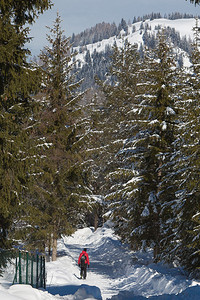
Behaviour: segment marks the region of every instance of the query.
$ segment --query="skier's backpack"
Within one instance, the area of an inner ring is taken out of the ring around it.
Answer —
[[[84,266],[86,262],[87,259],[84,253],[81,257],[81,266]]]

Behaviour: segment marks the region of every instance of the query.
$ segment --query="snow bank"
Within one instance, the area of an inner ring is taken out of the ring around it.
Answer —
[[[0,291],[0,299],[5,300],[22,300],[22,298],[15,296],[10,295],[7,291],[3,292],[5,291]]]
[[[21,299],[30,300],[39,300],[41,299],[41,295],[39,291],[40,290],[34,289],[29,285],[20,285],[16,284],[18,285],[14,285],[9,288],[9,293],[12,295]]]
[[[43,291],[35,289],[28,285],[14,285],[9,288],[9,289],[4,291],[0,291],[0,299],[3,300],[53,300],[57,299],[74,300],[90,300],[94,299],[98,300],[102,300],[100,290],[89,286],[84,285],[77,287],[77,289],[75,293],[67,295],[65,293],[62,297],[59,293],[55,295],[51,295],[53,294],[46,292],[48,291]],[[73,291],[70,289],[68,289],[68,291]]]
[[[0,291],[0,299],[3,300],[51,300],[56,299],[71,300],[89,300],[102,299],[100,298],[94,298],[94,294],[89,294],[90,290],[91,292],[90,288],[83,286],[76,291],[74,295],[62,296],[57,295],[55,297],[47,292],[41,291],[34,289],[29,286],[18,285],[18,286],[11,287],[8,291]],[[152,300],[200,300],[200,289],[199,285],[194,287],[190,287],[181,293],[174,295],[175,294],[168,295],[166,294],[158,296],[147,297],[147,298],[139,295],[135,295],[133,292],[127,291],[120,292],[119,294],[111,297],[110,300],[143,300],[147,299]]]
[[[39,290],[33,288],[29,285],[12,285],[8,290],[0,291],[0,299],[5,300],[41,300],[43,299]]]
[[[120,241],[113,231],[110,223],[106,223],[102,228],[98,228],[95,232],[93,228],[78,229],[71,237],[64,237],[58,241],[58,257],[57,261],[46,263],[47,275],[47,291],[37,290],[27,285],[11,285],[13,275],[10,267],[10,272],[5,272],[4,278],[0,278],[0,299],[5,300],[89,300],[93,299],[100,300],[112,299],[113,300],[142,300],[146,299],[153,300],[200,300],[200,284],[198,281],[190,280],[178,269],[162,264],[153,264],[152,251],[144,252],[131,252],[127,245],[122,245]],[[91,263],[86,280],[80,279],[80,270],[77,264],[79,255],[83,248],[87,248]]]
[[[194,287],[187,288],[184,292],[183,292],[179,294],[175,295],[174,294],[170,295],[164,294],[164,295],[148,297],[148,298],[142,296],[138,296],[131,292],[120,292],[117,296],[113,296],[110,300],[146,300],[144,299],[153,300],[199,300],[200,298],[200,287],[198,286]]]
[[[58,286],[52,286],[47,288],[48,292],[53,295],[57,296],[58,295],[62,297],[67,296],[70,298],[68,299],[74,299],[79,300],[90,298],[98,300],[102,300],[101,293],[100,289],[98,287],[85,284],[74,285],[70,284],[72,285]],[[71,296],[74,295],[73,297]]]
[[[144,252],[131,252],[127,245],[122,245],[120,241],[113,231],[111,224],[107,223],[102,228],[98,228],[95,232],[93,228],[86,228],[77,230],[71,237],[64,237],[59,242],[58,251],[61,255],[58,261],[47,265],[48,273],[48,291],[52,293],[53,287],[57,287],[57,292],[60,285],[66,282],[66,286],[60,287],[64,290],[58,294],[61,296],[68,293],[74,294],[77,291],[72,288],[77,288],[84,283],[79,278],[79,270],[77,266],[78,257],[83,248],[87,248],[91,263],[87,278],[85,283],[90,287],[92,286],[100,290],[102,299],[140,299],[137,297],[142,297],[141,299],[160,296],[165,297],[173,297],[182,293],[193,285],[199,284],[187,279],[180,270],[174,268],[170,268],[166,265],[153,263],[152,251]],[[100,295],[96,295],[93,290],[92,295],[99,300]],[[194,293],[193,288],[187,292]],[[65,265],[66,269],[63,268]]]

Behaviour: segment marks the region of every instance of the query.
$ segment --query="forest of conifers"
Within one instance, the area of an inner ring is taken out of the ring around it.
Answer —
[[[173,45],[164,29],[160,29],[155,41],[156,48],[145,47],[141,55],[136,45],[131,45],[125,40],[122,48],[113,46],[109,69],[105,79],[96,78],[95,86],[83,92],[79,89],[82,78],[77,83],[76,66],[76,53],[72,51],[71,39],[65,37],[61,25],[61,20],[58,13],[47,38],[48,46],[43,49],[36,64],[27,62],[28,49],[24,48],[28,39],[28,30],[23,28],[27,22],[32,23],[37,15],[50,7],[50,1],[23,1],[23,8],[21,2],[11,1],[0,1],[1,14],[0,25],[1,44],[0,49],[1,68],[0,79],[0,199],[0,249],[10,249],[18,244],[27,249],[43,251],[48,248],[56,260],[57,239],[64,234],[70,234],[78,227],[88,225],[97,226],[107,219],[111,220],[117,234],[134,250],[153,248],[155,262],[163,260],[176,265],[182,265],[191,273],[197,275],[199,262],[200,187],[199,183],[200,161],[199,119],[200,113],[200,52],[198,19],[194,28],[194,40],[191,45],[190,68],[178,63]]]

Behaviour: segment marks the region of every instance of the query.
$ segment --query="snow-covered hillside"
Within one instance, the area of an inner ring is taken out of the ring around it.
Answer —
[[[118,300],[127,300],[131,299],[140,300],[148,299],[152,300],[157,299],[164,300],[195,300],[200,299],[200,282],[194,281],[187,279],[179,269],[160,264],[154,264],[152,260],[151,252],[131,252],[126,246],[122,245],[118,239],[114,234],[112,229],[108,223],[94,232],[93,228],[89,228],[79,229],[75,234],[70,237],[64,237],[59,241],[58,252],[58,261],[47,263],[47,291],[40,291],[25,285],[15,285],[10,287],[12,278],[12,268],[8,269],[3,278],[0,279],[0,299],[5,300],[57,300],[55,299],[70,300],[94,299],[103,300],[107,299]],[[81,280],[77,263],[78,257],[83,247],[87,247],[91,263],[86,280]]]
[[[83,50],[78,54],[77,58],[80,62],[84,63],[84,57],[87,51],[89,51],[91,56],[94,51],[101,52],[105,51],[107,45],[112,47],[115,42],[119,48],[124,44],[124,39],[128,39],[128,41],[132,44],[138,43],[138,49],[143,42],[143,35],[146,27],[148,27],[148,33],[151,35],[158,33],[158,28],[166,28],[168,27],[176,29],[174,30],[179,33],[181,38],[186,37],[188,41],[189,39],[193,40],[193,28],[195,25],[196,20],[194,18],[184,19],[180,19],[172,20],[161,18],[162,19],[149,20],[143,21],[145,22],[138,22],[128,26],[128,32],[127,36],[123,30],[122,30],[120,35],[111,37],[109,39],[105,39],[96,43],[90,44],[84,46],[84,52]],[[81,47],[76,47],[75,50],[79,51]],[[143,23],[143,28],[141,30],[141,24]]]

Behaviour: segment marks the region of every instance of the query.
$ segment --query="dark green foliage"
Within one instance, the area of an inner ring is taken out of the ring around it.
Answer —
[[[17,207],[20,200],[20,194],[22,191],[22,185],[25,185],[26,175],[24,172],[26,168],[26,162],[20,159],[24,156],[20,154],[23,150],[24,152],[26,131],[24,127],[28,116],[30,115],[32,109],[31,102],[28,98],[28,95],[36,88],[39,77],[37,72],[31,70],[30,65],[27,69],[27,65],[23,63],[24,56],[22,48],[20,53],[20,48],[24,42],[17,47],[14,57],[9,56],[10,61],[6,57],[8,53],[5,48],[4,53],[6,55],[2,55],[1,68],[1,97],[0,110],[1,114],[0,119],[0,150],[1,154],[0,185],[0,194],[1,200],[0,207],[2,234],[4,238],[6,238],[8,229],[12,224],[13,218],[16,214]],[[37,81],[35,78],[37,74]]]
[[[179,131],[181,138],[179,138],[179,150],[176,163],[174,168],[177,174],[175,177],[179,188],[177,192],[176,202],[174,206],[174,214],[178,215],[178,219],[174,225],[174,231],[176,234],[172,240],[175,247],[173,247],[172,255],[181,261],[190,271],[195,269],[199,264],[198,244],[197,240],[199,236],[198,226],[196,227],[195,222],[198,222],[199,202],[200,185],[199,184],[200,173],[199,152],[199,113],[199,103],[200,99],[199,90],[199,78],[200,74],[199,63],[200,59],[199,46],[199,32],[198,21],[194,29],[194,35],[193,52],[191,57],[192,63],[190,74],[184,77],[184,83],[182,86],[181,99],[178,103],[179,109],[182,113],[180,118]]]
[[[103,160],[105,162],[103,170],[105,174],[106,181],[104,187],[107,201],[110,206],[112,217],[116,223],[116,230],[121,236],[125,240],[130,242],[130,232],[132,224],[131,212],[135,206],[134,198],[137,193],[138,184],[137,171],[136,158],[141,150],[137,149],[133,150],[131,147],[135,142],[134,137],[138,132],[138,123],[140,119],[139,112],[139,103],[137,98],[139,90],[138,83],[140,79],[140,60],[136,45],[131,45],[126,41],[123,48],[119,49],[115,46],[113,50],[113,54],[112,59],[113,61],[107,81],[103,83],[99,82],[107,100],[102,108],[102,115],[101,120],[103,128],[104,138],[104,148]],[[135,180],[131,181],[134,176]]]
[[[15,252],[12,250],[6,250],[1,248],[0,251],[0,276],[4,275],[3,274],[3,271],[7,266],[10,261],[11,263],[11,259],[15,257]]]
[[[141,51],[145,63],[139,64],[138,53],[127,43],[120,49],[114,46],[112,58],[112,66],[104,82],[98,82],[104,95],[101,102],[97,103],[98,97],[93,102],[92,122],[90,134],[94,132],[96,138],[93,142],[90,151],[93,155],[92,165],[94,178],[97,179],[94,185],[100,193],[105,195],[108,205],[109,216],[115,223],[116,232],[135,249],[154,247],[155,260],[163,259],[168,262],[187,267],[189,271],[196,270],[199,264],[199,179],[199,52],[199,45],[194,45],[192,57],[193,65],[190,74],[182,69],[183,63],[177,68],[176,56],[173,48],[177,46],[191,53],[191,45],[185,43],[174,30],[166,29],[153,39],[153,46]],[[150,45],[151,38],[148,33],[148,27],[144,28],[144,40],[146,45]],[[87,67],[95,63],[87,52]],[[179,15],[174,14],[170,17],[174,19]],[[172,45],[168,44],[168,39],[172,41]],[[199,30],[196,25],[196,36]],[[196,42],[200,39],[196,37]]]
[[[5,106],[5,109],[8,109],[12,104],[17,102],[28,97],[30,93],[34,91],[38,83],[39,77],[37,73],[34,78],[34,73],[31,69],[31,67],[26,61],[27,54],[29,54],[28,50],[24,48],[24,46],[28,39],[28,30],[18,29],[12,25],[10,19],[6,20],[2,18],[0,21],[0,28],[1,32],[0,39],[0,66],[1,70],[0,75],[0,94],[2,102],[2,106]],[[38,80],[34,80],[37,78]]]
[[[27,248],[44,250],[47,245],[51,250],[53,241],[55,250],[56,240],[63,234],[70,234],[77,225],[85,224],[86,214],[96,228],[102,217],[105,197],[110,219],[114,220],[116,232],[135,249],[143,249],[153,246],[155,258],[184,265],[191,271],[199,267],[199,169],[199,114],[199,29],[197,23],[195,29],[195,42],[193,47],[191,72],[184,75],[182,70],[177,68],[173,51],[167,40],[170,38],[174,46],[190,51],[188,44],[173,30],[162,31],[158,36],[150,37],[147,26],[142,26],[144,47],[140,47],[140,56],[137,45],[130,45],[126,40],[120,49],[115,45],[113,49],[107,47],[105,54],[87,51],[81,75],[76,75],[77,64],[71,51],[70,39],[64,36],[60,25],[61,21],[58,15],[47,39],[50,45],[43,50],[40,57],[41,69],[34,69],[26,60],[29,51],[23,47],[28,40],[28,29],[23,29],[22,25],[33,22],[34,17],[50,6],[50,1],[0,1],[1,14],[0,23],[0,197],[0,248],[10,247],[14,233],[16,239],[21,239]],[[122,19],[119,28],[103,23],[96,27],[98,35],[92,30],[72,39],[75,43],[82,39],[83,44],[116,35],[122,28],[127,32],[127,23]],[[83,73],[87,77],[81,89],[91,86],[97,73],[102,80],[97,80],[101,91],[88,91],[84,98],[76,92],[80,85],[75,78],[81,79]],[[40,84],[42,74],[43,88],[41,93],[31,99],[30,94],[35,94]],[[99,28],[105,32],[100,36]],[[110,60],[113,66],[109,69]],[[172,19],[179,15],[173,14]],[[80,105],[84,105],[84,112]]]
[[[144,65],[145,65],[144,72],[145,85],[144,86],[144,93],[141,97],[144,116],[146,119],[146,125],[144,125],[145,133],[143,140],[137,143],[144,148],[143,153],[140,159],[140,173],[142,177],[142,181],[140,189],[140,195],[139,199],[143,199],[140,207],[141,221],[141,228],[143,228],[143,233],[140,237],[148,246],[154,245],[156,259],[159,252],[161,237],[161,228],[162,224],[161,209],[166,197],[166,190],[164,178],[170,170],[167,167],[173,152],[174,130],[176,111],[174,102],[176,75],[174,69],[174,58],[172,52],[172,47],[168,44],[164,31],[162,31],[157,38],[157,45],[155,50],[147,50],[145,54]]]
[[[193,226],[193,230],[189,231],[190,239],[192,236],[192,240],[191,243],[188,245],[190,250],[191,249],[194,251],[191,251],[192,265],[190,266],[190,270],[195,270],[196,272],[195,268],[198,269],[199,269],[199,265],[200,243],[199,235],[200,231],[200,218],[199,211],[197,214],[192,217],[192,221],[194,222]],[[189,269],[189,265],[187,261],[187,266]]]
[[[33,69],[31,65],[27,63],[27,56],[30,52],[24,47],[28,40],[28,36],[29,30],[23,27],[27,22],[32,23],[37,15],[49,7],[50,1],[2,1],[0,3],[0,162],[0,230],[1,234],[0,247],[10,247],[12,240],[11,229],[19,214],[20,206],[23,202],[23,195],[24,191],[27,187],[29,179],[27,175],[29,170],[26,159],[27,155],[27,125],[34,106],[32,101],[30,95],[37,91],[40,83],[40,77],[38,71]]]
[[[1,17],[9,18],[10,20],[13,19],[14,23],[17,25],[21,26],[27,23],[33,23],[35,19],[38,15],[42,13],[46,10],[50,8],[52,4],[52,0],[22,0],[24,1],[9,0],[3,1],[5,0],[1,0],[0,3],[0,9]]]
[[[37,117],[38,123],[35,128],[34,137],[37,141],[38,156],[40,156],[39,161],[35,161],[31,179],[33,187],[29,196],[24,213],[24,219],[27,224],[31,224],[31,227],[27,227],[24,237],[27,247],[37,247],[43,250],[46,244],[51,244],[51,238],[55,241],[63,234],[68,234],[72,232],[73,228],[79,220],[82,207],[85,204],[80,204],[81,197],[85,194],[85,187],[87,178],[81,166],[83,160],[80,152],[82,141],[81,109],[79,104],[82,94],[77,94],[76,90],[79,84],[74,81],[74,76],[72,72],[73,67],[70,40],[64,36],[59,15],[57,15],[54,25],[47,37],[50,46],[45,47],[40,56],[44,88],[40,98],[41,109]]]
[[[104,158],[108,164],[104,169],[106,181],[104,186],[106,197],[110,204],[111,215],[116,225],[116,232],[135,249],[142,247],[154,246],[155,252],[155,258],[158,258],[159,250],[162,238],[162,221],[164,221],[161,211],[165,202],[174,199],[175,186],[169,191],[166,178],[171,174],[170,161],[174,151],[173,145],[175,138],[174,132],[175,128],[176,110],[174,101],[175,97],[177,75],[174,67],[175,65],[171,47],[167,42],[163,31],[157,39],[157,46],[155,50],[146,50],[144,62],[140,62],[137,48],[126,43],[122,49],[114,48],[113,61],[110,73],[113,78],[113,84],[100,84],[107,100],[102,110],[102,115],[104,127],[104,136],[109,139],[104,146],[106,150]]]

